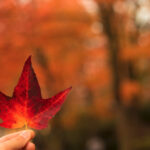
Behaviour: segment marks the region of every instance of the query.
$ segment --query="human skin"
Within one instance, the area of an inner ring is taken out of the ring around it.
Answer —
[[[35,134],[32,130],[25,130],[11,134],[9,134],[0,138],[0,150],[35,150],[35,145],[31,142],[29,141],[34,138]]]

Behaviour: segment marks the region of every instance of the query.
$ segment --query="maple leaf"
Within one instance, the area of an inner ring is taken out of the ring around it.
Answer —
[[[0,118],[1,118],[3,122],[1,123],[0,124],[1,127],[10,128],[20,128],[24,126],[28,126],[35,129],[42,129],[46,127],[47,127],[49,121],[60,109],[66,97],[71,89],[72,88],[69,88],[48,99],[42,99],[41,94],[40,86],[39,85],[31,63],[31,55],[26,61],[20,78],[18,83],[14,90],[13,95],[12,97],[7,96],[0,92]]]

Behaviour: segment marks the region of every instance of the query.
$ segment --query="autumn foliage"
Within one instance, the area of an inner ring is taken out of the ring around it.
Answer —
[[[92,136],[102,135],[100,126],[97,121],[94,125],[89,125],[93,121],[89,120],[92,118],[103,123],[109,122],[107,127],[111,126],[112,132],[109,130],[113,135],[112,140],[117,140],[121,150],[132,150],[136,149],[141,144],[136,144],[142,141],[142,135],[144,136],[148,133],[145,127],[145,122],[140,118],[143,114],[139,115],[145,106],[149,106],[150,75],[149,66],[150,51],[149,50],[150,44],[149,19],[148,21],[149,7],[149,1],[113,0],[26,0],[6,0],[0,2],[0,66],[1,70],[0,77],[0,90],[5,93],[13,94],[12,88],[17,84],[19,74],[21,70],[23,61],[30,55],[33,55],[32,60],[35,70],[42,92],[43,97],[48,97],[53,95],[58,91],[72,85],[74,89],[65,104],[62,111],[48,128],[51,132],[52,136],[55,135],[57,130],[57,137],[54,142],[52,137],[50,149],[59,149],[64,146],[64,149],[72,148],[68,146],[72,144],[75,149],[89,149],[84,147],[77,147],[77,145],[81,145],[80,140],[86,133],[81,136],[76,134],[86,130],[89,135],[84,137],[84,142]],[[67,145],[66,143],[70,141],[71,137],[80,137],[74,140],[80,143],[71,142]],[[99,125],[95,130],[91,127],[96,124]],[[53,142],[62,145],[56,148]],[[87,123],[80,124],[85,119]],[[64,140],[65,144],[59,143]],[[66,141],[63,139],[70,139]],[[83,127],[82,131],[79,130]]]

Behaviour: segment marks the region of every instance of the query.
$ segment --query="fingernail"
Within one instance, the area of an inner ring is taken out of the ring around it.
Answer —
[[[20,134],[23,138],[28,139],[29,139],[31,135],[29,131],[24,131]]]

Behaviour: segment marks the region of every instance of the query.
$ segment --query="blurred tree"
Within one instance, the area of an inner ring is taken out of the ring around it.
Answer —
[[[137,1],[131,1],[133,2],[122,0],[117,0],[115,1],[110,1],[109,3],[106,1],[98,1],[100,16],[100,21],[103,25],[105,34],[106,34],[108,42],[108,49],[110,53],[110,57],[112,69],[113,77],[113,89],[115,104],[117,119],[118,140],[120,141],[120,148],[118,149],[125,150],[131,150],[136,149],[134,144],[135,136],[137,131],[136,124],[138,124],[137,119],[137,110],[139,107],[139,100],[141,96],[141,83],[139,82],[136,64],[142,59],[142,55],[146,52],[148,58],[149,57],[149,53],[145,47],[140,47],[139,44],[140,36],[141,34],[138,26],[135,20],[139,4]],[[133,49],[133,45],[137,45]],[[146,45],[149,46],[148,42]]]

